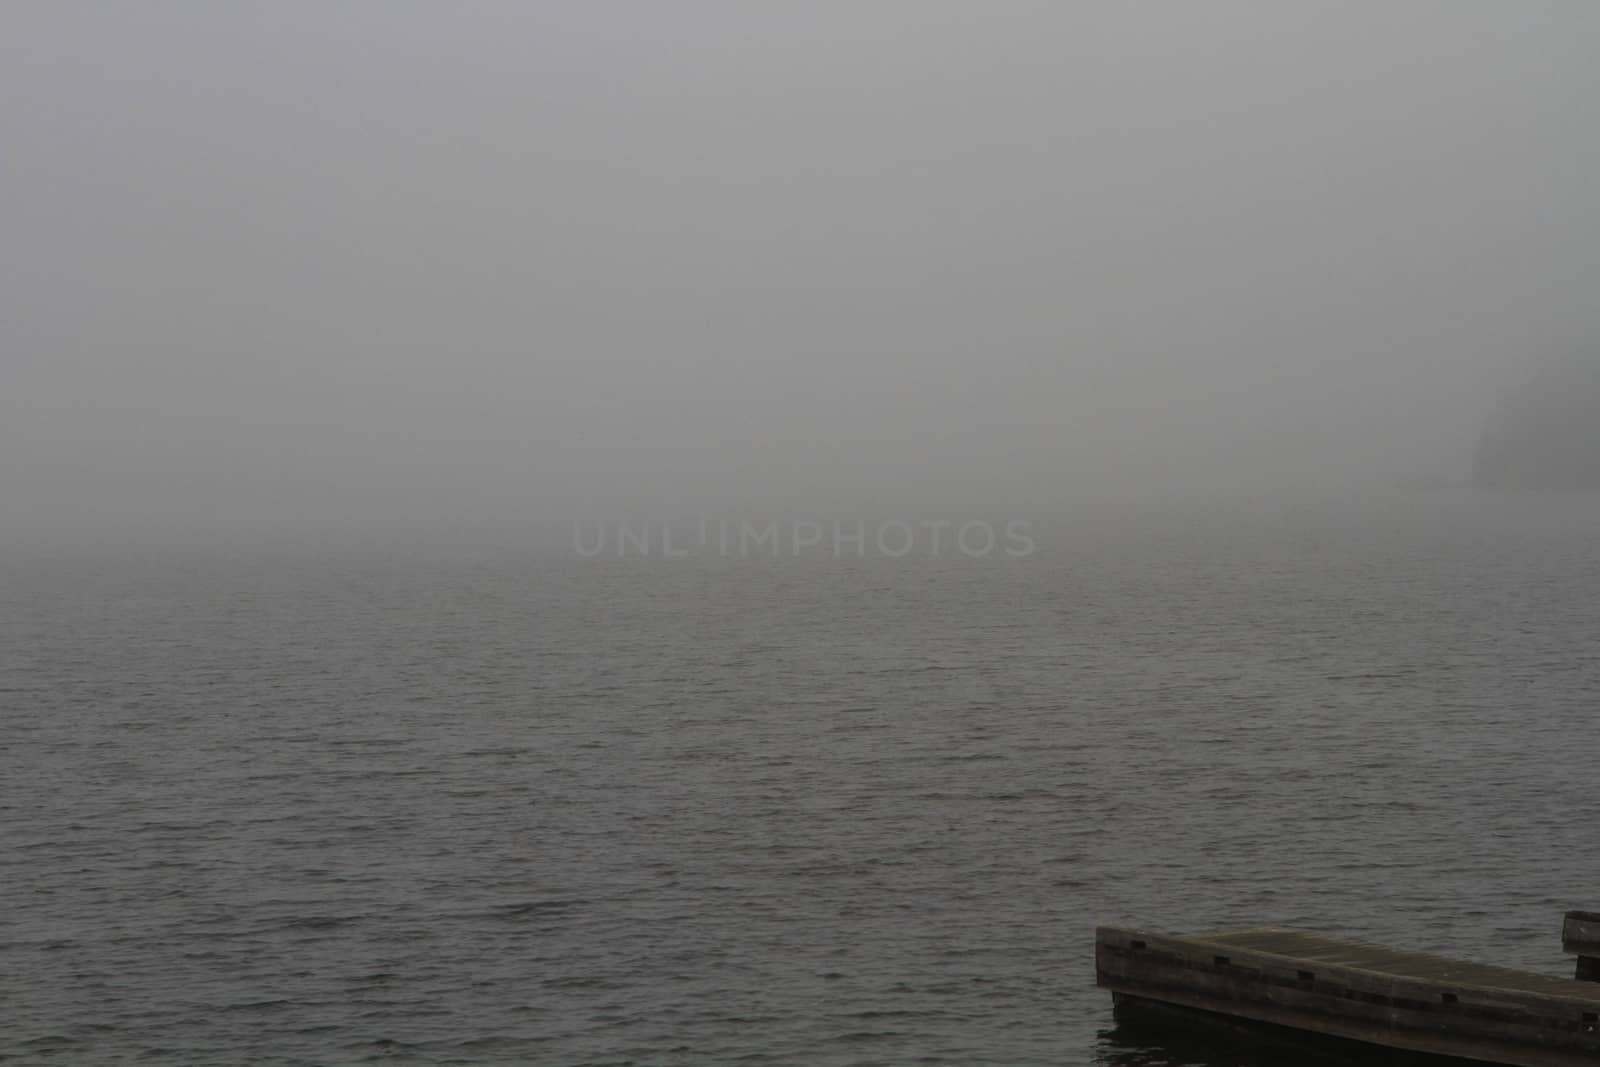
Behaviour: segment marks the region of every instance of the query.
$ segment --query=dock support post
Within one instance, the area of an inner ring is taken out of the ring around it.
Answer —
[[[1573,911],[1566,914],[1563,926],[1563,948],[1566,953],[1576,956],[1576,980],[1600,982],[1600,913]]]

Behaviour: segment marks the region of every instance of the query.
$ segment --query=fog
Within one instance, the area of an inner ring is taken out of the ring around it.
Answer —
[[[577,509],[1102,508],[1133,501],[1460,477],[1493,401],[1544,350],[1599,343],[1598,7],[1587,0],[1435,3],[683,2],[370,3],[8,3],[0,13],[0,528],[112,530],[209,522],[561,518]]]

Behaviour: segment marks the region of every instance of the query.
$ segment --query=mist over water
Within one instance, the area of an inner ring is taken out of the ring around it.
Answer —
[[[67,1062],[864,1063],[1241,1063],[1222,1051],[1155,1046],[1113,1028],[1090,963],[1096,921],[1182,930],[1273,921],[1549,971],[1562,909],[1593,907],[1581,744],[1596,690],[1596,498],[1464,488],[1487,428],[1553,358],[1582,364],[1600,352],[1596,6],[1580,2],[1242,3],[376,3],[221,6],[178,0],[141,6],[11,3],[0,19],[0,843],[10,909],[0,917],[0,1057]]]

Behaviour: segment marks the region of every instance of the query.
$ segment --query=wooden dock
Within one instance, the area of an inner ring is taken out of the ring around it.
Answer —
[[[1251,928],[1181,935],[1102,926],[1096,936],[1097,983],[1119,999],[1128,998],[1400,1050],[1524,1067],[1595,1067],[1600,1061],[1600,983],[1541,975],[1287,929]],[[1570,946],[1590,946],[1582,937],[1563,941]]]

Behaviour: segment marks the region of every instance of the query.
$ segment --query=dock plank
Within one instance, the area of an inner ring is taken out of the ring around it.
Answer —
[[[1326,936],[1318,933],[1283,928],[1263,927],[1190,934],[1196,940],[1236,946],[1289,958],[1353,967],[1371,972],[1424,981],[1568,997],[1584,997],[1600,1002],[1600,983],[1577,983],[1567,978],[1541,975],[1504,967]]]

